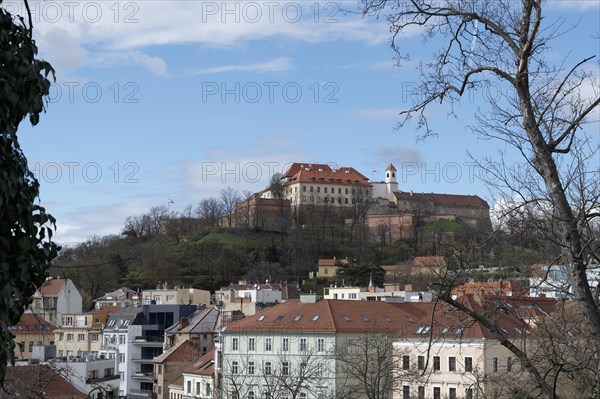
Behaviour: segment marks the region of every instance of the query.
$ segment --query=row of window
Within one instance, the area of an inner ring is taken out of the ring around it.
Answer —
[[[464,372],[473,372],[473,361],[472,357],[464,357],[463,368]],[[451,355],[448,359],[448,371],[452,372],[457,371],[457,358]],[[431,367],[435,371],[441,371],[441,356],[433,356],[432,362],[433,362]],[[411,366],[410,355],[403,355],[402,358],[402,366],[401,364],[403,370],[410,370]],[[417,370],[425,370],[426,366],[426,360],[425,356],[418,355],[417,360]]]
[[[99,334],[90,334],[90,341],[93,342],[98,342],[99,338]],[[66,341],[69,342],[74,342],[74,335],[73,333],[69,333],[67,334],[66,335]],[[80,342],[85,342],[85,334],[77,334],[77,341]],[[58,341],[64,341],[64,333],[58,333]]]
[[[406,385],[402,387],[402,399],[412,399],[415,397],[411,395],[411,387]],[[457,387],[448,387],[447,399],[457,399]],[[432,395],[433,399],[441,399],[441,387],[432,387]],[[417,386],[417,399],[425,399],[425,386]],[[473,388],[465,388],[464,393],[464,399],[473,399]]]
[[[250,389],[245,397],[248,399],[256,399],[260,396],[258,396],[253,389]],[[240,394],[236,391],[232,391],[230,395],[231,399],[240,399]],[[264,392],[262,397],[265,399],[272,399],[272,397],[271,393],[267,391],[268,392]],[[305,399],[307,398],[307,394],[303,392],[300,392],[297,397],[299,399]],[[290,399],[290,396],[285,395],[281,395],[281,399]],[[241,396],[244,397],[242,394]]]
[[[473,361],[472,357],[464,357],[463,369],[460,371],[469,372],[473,372]],[[457,358],[453,356],[448,357],[447,369],[449,372],[453,372],[457,371]],[[402,355],[402,370],[411,370],[410,355]],[[433,356],[433,362],[432,367],[434,371],[441,371],[441,360],[440,356]],[[425,370],[426,367],[425,356],[418,356],[417,361],[417,370]],[[498,372],[499,366],[499,357],[492,357],[492,372]],[[512,371],[512,357],[507,357],[506,370],[508,371]]]
[[[316,203],[320,203],[322,202],[327,204],[328,203],[335,204],[335,201],[336,202],[334,197],[325,197],[321,198],[321,196],[317,196],[316,199]],[[337,199],[337,203],[340,204],[349,204],[349,200],[346,196],[346,198],[338,197]],[[313,196],[309,196],[308,198],[308,202],[313,203],[315,203],[315,197]],[[301,198],[301,202],[306,203],[307,201],[307,196],[302,194]],[[352,204],[356,204],[358,201],[360,204],[360,200],[353,198],[352,197],[351,202]]]
[[[200,394],[202,393],[201,382],[197,382],[195,383],[195,387],[193,387],[192,381],[187,381],[186,388],[186,393],[189,394]],[[210,383],[205,383],[204,386],[204,396],[210,397],[212,394],[212,387]]]
[[[246,369],[242,370],[239,361],[231,361],[231,375],[237,375],[242,374],[253,375],[257,374],[258,369],[256,363],[252,361],[247,362]],[[290,375],[292,371],[290,363],[286,361],[282,361],[280,369],[281,370],[280,375],[285,376]],[[273,364],[270,360],[263,363],[263,375],[272,375],[274,370],[273,369]],[[314,374],[316,376],[322,376],[325,370],[322,363],[316,363],[314,370],[310,370],[310,374]],[[300,369],[302,370],[306,367],[306,363],[300,363]]]
[[[300,338],[298,342],[298,352],[305,352],[309,350],[308,338]],[[269,352],[273,351],[273,338],[268,337],[264,339],[263,345],[263,349],[265,352]],[[316,338],[316,351],[321,352],[325,351],[325,342],[324,338]],[[232,351],[240,351],[240,337],[232,337],[231,344]],[[256,338],[252,337],[247,339],[247,351],[256,351]],[[290,351],[290,338],[282,338],[281,345],[281,351],[286,352]]]
[[[321,193],[321,187],[317,185],[316,189],[312,186],[308,186],[308,192],[314,192]],[[350,191],[348,188],[344,188],[344,194],[350,194],[348,193],[356,194],[358,189],[352,188]],[[329,193],[334,194],[336,190],[333,186],[329,191]],[[328,193],[328,187],[323,187],[323,193],[327,194]],[[307,192],[307,186],[302,186],[302,192]],[[342,194],[342,188],[337,188],[337,194]],[[358,192],[359,194],[363,194],[363,189],[359,187]],[[368,196],[368,189],[366,189],[364,193]],[[286,194],[288,193],[286,189]],[[297,189],[297,187],[294,188]],[[290,192],[291,195],[291,189]]]

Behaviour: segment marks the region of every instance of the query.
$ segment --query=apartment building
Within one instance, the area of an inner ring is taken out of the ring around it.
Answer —
[[[401,399],[458,399],[508,398],[510,393],[509,383],[517,380],[525,376],[512,352],[502,345],[495,336],[478,322],[444,302],[440,302],[432,313],[416,321],[412,328],[406,329],[394,344],[394,352],[398,359],[398,371],[403,377],[394,391],[394,398]],[[522,316],[523,313],[529,314],[531,309],[537,307],[544,315],[551,311],[557,303],[543,302],[544,309],[531,301],[526,304],[525,297],[515,303],[512,297],[505,297],[466,294],[459,299],[466,307],[479,313],[491,315],[494,321],[511,342],[520,348],[524,347],[529,326]]]
[[[119,397],[133,399],[147,399],[153,397],[153,388],[155,379],[153,358],[162,354],[164,341],[163,337],[165,330],[182,317],[190,316],[196,309],[196,305],[145,305],[141,307],[124,308],[110,315],[108,322],[103,331],[103,342],[100,357],[114,359],[120,378],[119,391]]]
[[[236,284],[231,284],[227,287],[223,287],[215,292],[215,300],[217,305],[225,312],[240,311],[246,316],[253,315],[267,307],[272,306],[291,299],[299,299],[299,291],[297,285],[284,282],[280,284],[270,283],[261,284],[259,283],[249,283],[246,281],[240,281]]]
[[[127,307],[132,306],[137,306],[141,305],[141,299],[139,293],[127,287],[122,287],[116,290],[108,292],[93,301],[96,309],[100,309],[107,306]]]
[[[91,359],[97,359],[101,350],[103,328],[106,324],[111,313],[117,311],[120,307],[104,307],[102,309],[84,313],[69,313],[62,316],[61,325],[55,329],[56,356],[60,358],[65,357],[69,358],[76,357]]]
[[[63,314],[72,313],[82,313],[82,298],[78,290],[70,279],[58,278],[49,277],[43,284],[34,294],[28,312],[35,313],[54,325],[60,325]]]
[[[14,335],[14,341],[16,345],[14,350],[15,360],[28,360],[32,359],[33,347],[43,345],[53,345],[55,338],[54,332],[56,327],[38,315],[30,313],[24,313],[21,317],[16,325],[8,327],[9,332]]]
[[[152,304],[159,305],[174,305],[179,304],[210,305],[210,291],[203,290],[195,288],[187,288],[176,285],[170,288],[169,287],[166,281],[158,283],[156,289],[142,290],[142,300],[143,304],[148,305]]]
[[[293,300],[264,310],[257,314],[228,325],[222,336],[222,394],[229,398],[288,397],[308,399],[334,396],[347,389],[352,389],[354,381],[344,372],[336,353],[339,348],[351,345],[359,339],[384,334],[395,334],[406,327],[407,320],[422,316],[421,312],[412,307],[413,314],[399,306],[381,302],[326,300],[317,300],[316,295],[302,295],[300,300]]]

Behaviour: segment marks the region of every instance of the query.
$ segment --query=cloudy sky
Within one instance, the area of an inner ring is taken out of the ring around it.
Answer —
[[[155,205],[166,205],[169,198],[175,200],[170,209],[179,210],[228,186],[241,190],[263,190],[273,172],[282,172],[290,162],[318,163],[355,167],[374,181],[382,180],[385,167],[392,161],[399,169],[400,190],[476,194],[492,202],[487,188],[478,180],[467,153],[496,155],[499,144],[479,140],[465,128],[479,100],[477,93],[469,96],[457,110],[457,117],[449,117],[443,107],[432,110],[431,121],[440,133],[439,138],[416,142],[416,125],[394,130],[399,112],[413,100],[406,93],[416,82],[415,67],[434,53],[436,43],[424,43],[416,31],[405,32],[398,43],[412,58],[397,68],[389,43],[389,32],[383,18],[361,17],[355,1],[226,1],[172,0],[112,1],[32,1],[35,37],[42,56],[55,67],[57,80],[52,87],[48,107],[37,128],[23,124],[19,135],[31,167],[41,182],[41,202],[58,220],[58,240],[64,243],[81,242],[91,235],[118,234],[127,216],[140,214]],[[547,5],[549,18],[565,17],[576,28],[558,42],[550,56],[560,60],[570,51],[577,55],[599,55],[600,7],[598,1],[553,1]],[[3,6],[13,12],[24,12],[22,1],[3,1]]]

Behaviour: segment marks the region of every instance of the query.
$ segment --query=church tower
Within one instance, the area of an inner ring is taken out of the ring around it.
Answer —
[[[386,186],[387,190],[388,198],[391,201],[396,202],[396,199],[394,193],[398,191],[398,184],[396,178],[396,174],[397,170],[391,162],[390,165],[386,168],[385,179]]]

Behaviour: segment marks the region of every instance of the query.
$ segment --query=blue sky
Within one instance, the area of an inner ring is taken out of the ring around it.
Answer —
[[[400,68],[396,67],[385,20],[358,16],[356,2],[224,1],[157,1],[33,2],[34,29],[41,56],[52,63],[58,74],[45,115],[34,129],[23,122],[19,136],[30,163],[41,183],[41,202],[58,220],[57,239],[65,244],[83,241],[89,236],[119,233],[126,216],[140,214],[155,205],[167,205],[168,198],[174,198],[173,210],[179,210],[228,186],[241,190],[263,190],[272,172],[282,172],[290,162],[316,162],[355,167],[374,181],[383,179],[383,171],[391,160],[399,169],[400,190],[476,194],[492,203],[490,194],[470,168],[467,150],[480,156],[497,154],[499,144],[480,140],[465,129],[476,104],[482,100],[477,93],[463,102],[455,119],[442,107],[432,109],[431,117],[440,137],[417,143],[414,125],[395,131],[399,111],[411,102],[404,93],[416,81],[415,66],[432,55],[436,43],[424,43],[416,31],[403,34],[400,43],[412,58]],[[576,29],[558,41],[550,57],[562,58],[569,50],[575,55],[600,55],[600,4],[596,1],[554,1],[547,5],[549,19],[563,15],[571,22],[580,21]],[[10,11],[21,11],[22,2],[3,2]]]

